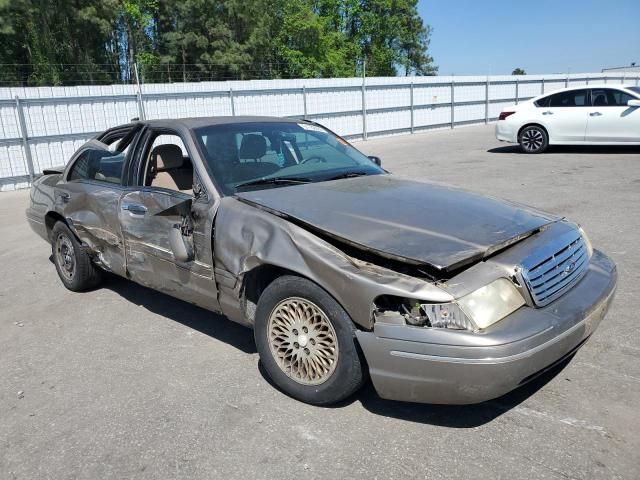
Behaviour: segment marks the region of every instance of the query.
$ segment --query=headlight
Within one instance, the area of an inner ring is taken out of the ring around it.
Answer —
[[[586,233],[582,227],[579,227],[579,231],[581,235],[586,246],[589,257],[589,259],[592,255],[593,253],[593,247]]]
[[[512,282],[502,277],[489,284],[476,290],[452,303],[440,304],[432,304],[415,302],[410,309],[405,308],[404,316],[407,323],[418,326],[429,326],[439,328],[459,329],[477,331],[489,327],[515,311],[526,303]]]
[[[504,278],[501,278],[485,286],[458,300],[458,303],[462,309],[472,321],[478,329],[483,329],[497,322],[513,312],[525,304],[525,301],[512,282]]]

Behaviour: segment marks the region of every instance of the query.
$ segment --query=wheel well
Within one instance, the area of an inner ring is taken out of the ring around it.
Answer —
[[[536,123],[530,123],[523,125],[519,130],[517,136],[518,141],[520,140],[520,136],[522,131],[526,128],[528,127],[535,126],[539,127],[544,131],[547,136],[547,140],[549,139],[549,135],[547,130],[543,125]]]
[[[60,221],[67,225],[66,221],[62,215],[54,211],[49,211],[45,216],[45,223],[48,235],[50,236],[52,230],[55,224]]]
[[[253,320],[255,316],[255,312],[259,298],[267,287],[270,284],[279,277],[286,275],[302,276],[294,272],[282,267],[269,264],[265,264],[257,267],[249,271],[244,274],[241,292],[243,309],[245,310],[245,314],[249,319]]]

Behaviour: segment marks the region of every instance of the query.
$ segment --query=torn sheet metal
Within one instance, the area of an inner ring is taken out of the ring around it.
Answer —
[[[439,184],[412,181],[391,175],[373,175],[328,182],[322,182],[284,188],[249,191],[236,194],[242,199],[272,209],[350,243],[396,260],[428,265],[440,271],[451,271],[478,260],[511,242],[522,238],[559,218],[527,207]]]
[[[252,319],[243,319],[244,313],[240,302],[242,279],[246,272],[265,264],[281,267],[314,281],[327,291],[338,301],[357,324],[369,330],[373,325],[372,312],[374,299],[381,295],[392,295],[441,302],[451,301],[453,297],[436,286],[423,280],[397,273],[382,267],[355,260],[310,232],[282,218],[231,197],[226,197],[221,200],[216,219],[214,242],[214,253],[217,278],[220,270],[237,279],[232,289],[220,285],[220,301],[224,315],[243,323],[251,323]],[[284,189],[277,189],[282,194]]]

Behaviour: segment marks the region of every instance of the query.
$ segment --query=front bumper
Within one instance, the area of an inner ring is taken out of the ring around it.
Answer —
[[[438,341],[437,329],[377,323],[372,332],[357,331],[357,337],[367,360],[374,387],[381,397],[396,400],[426,403],[449,404],[472,404],[498,397],[524,384],[581,347],[597,327],[606,314],[614,296],[617,280],[616,266],[607,256],[595,250],[587,273],[570,291],[544,308],[523,307],[498,323],[501,332],[492,332],[493,328],[483,333],[472,335],[467,332],[460,334],[460,344]],[[541,327],[535,334],[518,339],[518,325],[534,322]],[[511,332],[512,339],[505,342],[505,332]]]

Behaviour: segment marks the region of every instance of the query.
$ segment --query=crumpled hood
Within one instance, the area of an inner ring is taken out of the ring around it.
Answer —
[[[269,209],[341,240],[390,258],[428,266],[446,272],[475,261],[515,241],[560,218],[531,208],[440,184],[413,181],[390,175],[374,175],[324,182],[237,193],[239,199]]]

